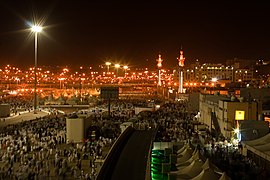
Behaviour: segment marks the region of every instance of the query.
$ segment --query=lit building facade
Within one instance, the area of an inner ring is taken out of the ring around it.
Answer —
[[[249,82],[255,79],[255,76],[252,68],[250,69],[244,69],[236,68],[233,66],[226,66],[222,64],[216,64],[206,63],[202,64],[202,65],[197,62],[196,63],[191,65],[188,67],[182,68],[183,76],[183,80],[184,84],[196,83],[198,85],[205,82],[210,82],[214,79],[216,79],[218,83],[222,81],[231,82]]]
[[[203,82],[210,81],[214,78],[226,80],[234,81],[234,68],[232,67],[225,67],[224,65],[220,64],[210,64],[206,63],[202,65],[197,64],[199,65],[194,66],[194,64],[192,68],[186,68],[184,71],[184,81],[187,82]]]
[[[242,99],[238,100],[233,97],[230,98],[225,96],[200,94],[199,103],[199,110],[200,114],[199,121],[202,123],[206,124],[209,130],[214,129],[219,133],[221,133],[225,138],[229,139],[233,137],[234,133],[234,129],[237,129],[239,124],[238,121],[249,120],[258,120],[258,114],[260,110],[258,102],[253,102],[255,101],[249,102],[245,101]]]
[[[253,70],[247,69],[239,69],[235,70],[235,81],[242,82],[249,82],[253,80],[254,78],[253,74]]]

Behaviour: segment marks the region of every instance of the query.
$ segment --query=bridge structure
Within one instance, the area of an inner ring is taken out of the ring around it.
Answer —
[[[119,87],[119,97],[132,96],[138,97],[139,96],[152,96],[156,95],[157,89],[156,84],[150,82],[146,83],[142,82],[143,83],[118,83],[106,84],[108,83],[100,84],[87,84],[82,87],[82,89],[79,88],[81,87],[77,84],[69,85],[64,88],[60,89],[58,86],[47,84],[38,84],[37,89],[38,87],[38,93],[49,93],[51,92],[55,94],[59,94],[59,95],[65,92],[74,93],[78,91],[77,93],[96,95],[100,93],[100,89],[103,87]],[[22,84],[16,87],[18,89],[22,89],[25,93],[27,88],[29,93],[32,88],[33,88],[33,84],[26,84],[22,85]]]
[[[97,177],[97,180],[112,180],[127,179],[131,180],[146,179],[151,179],[151,151],[153,142],[155,138],[156,133],[156,129],[146,130],[137,130],[130,126],[119,136],[119,137],[109,152],[101,168]]]

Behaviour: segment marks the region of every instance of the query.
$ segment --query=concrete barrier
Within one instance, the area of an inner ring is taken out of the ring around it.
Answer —
[[[122,152],[126,144],[131,136],[135,131],[135,129],[130,126],[121,134],[113,145],[105,159],[105,160],[100,170],[96,180],[107,180],[111,178],[120,155]]]

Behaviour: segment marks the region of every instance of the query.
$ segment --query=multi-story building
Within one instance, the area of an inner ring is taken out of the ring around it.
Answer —
[[[231,66],[227,66],[223,64],[217,64],[205,63],[201,65],[198,61],[196,63],[184,68],[183,72],[184,78],[184,83],[195,83],[208,82],[214,79],[219,80],[217,81],[224,80],[231,82],[249,82],[253,80],[255,76],[253,66],[250,68],[240,68],[243,67],[239,65],[239,63],[234,64]]]
[[[258,113],[259,119],[261,120],[265,120],[265,122],[267,118],[270,123],[270,118],[269,120],[270,114],[270,88],[243,88],[241,89],[240,90],[240,96],[243,98],[247,99],[251,99],[254,101],[260,102],[258,103],[261,104],[260,109],[259,111],[262,113]]]
[[[184,76],[184,81],[185,83],[194,82],[200,83],[201,82],[206,82],[210,81],[214,78],[218,79],[219,80],[227,80],[234,81],[234,68],[232,67],[225,67],[224,65],[220,64],[210,64],[206,63],[202,65],[196,64],[198,65],[192,65],[188,68],[185,68],[183,72]]]
[[[230,66],[225,67],[224,65],[220,64],[206,64],[206,63],[202,65],[199,70],[199,74],[201,75],[202,81],[212,80],[214,78],[218,79],[222,79],[226,80],[228,79],[232,81],[233,81],[233,67],[228,67]]]
[[[235,81],[242,82],[249,82],[253,80],[254,78],[253,74],[253,70],[251,69],[236,69],[234,75],[235,73]]]
[[[238,99],[234,97],[229,97],[218,95],[200,94],[199,103],[199,109],[200,115],[199,122],[206,124],[210,131],[214,129],[217,134],[222,134],[225,138],[230,139],[234,134],[234,129],[238,129],[239,125],[238,121],[247,120],[258,120],[258,114],[259,106],[258,102],[254,101],[246,101],[242,98]]]
[[[236,58],[232,59],[226,60],[226,66],[231,66],[235,68],[236,69],[244,69],[253,68],[255,66],[256,62],[256,60],[252,59],[245,59]]]

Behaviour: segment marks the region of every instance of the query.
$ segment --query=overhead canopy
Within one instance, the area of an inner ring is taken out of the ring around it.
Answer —
[[[193,150],[191,148],[187,148],[187,149],[183,151],[179,159],[178,157],[177,159],[177,163],[182,163],[186,161],[191,158],[193,154]],[[179,155],[177,156],[179,157]]]
[[[194,180],[218,180],[220,179],[220,175],[219,175],[216,173],[210,168],[209,169],[203,170],[202,171],[200,174],[193,178],[191,179]]]
[[[170,173],[171,174],[176,174],[177,179],[190,179],[198,175],[202,171],[203,161],[199,159],[198,159],[196,160],[195,160],[188,166],[178,171]]]
[[[249,141],[243,141],[244,149],[250,150],[250,151],[267,160],[270,161],[270,135],[268,132],[268,134],[262,137],[255,140]]]
[[[208,180],[212,180],[216,179],[219,180],[221,177],[226,180],[227,178],[226,174],[221,174],[224,173],[215,166],[207,159],[204,163],[202,159],[200,159],[199,152],[197,149],[193,150],[192,149],[188,144],[185,144],[178,152],[178,156],[176,165],[178,170],[176,171],[172,171],[168,173],[168,178],[171,179],[181,179]]]
[[[179,155],[190,146],[189,145],[188,143],[186,144],[182,147],[182,148],[177,151],[177,155],[178,153]]]
[[[220,176],[219,180],[231,180],[231,178],[224,172],[223,171],[221,178]]]
[[[176,165],[177,167],[186,166],[192,163],[192,161],[196,160],[200,158],[199,155],[199,151],[196,151],[195,154],[193,154],[191,158],[184,162],[179,163],[179,161]]]

